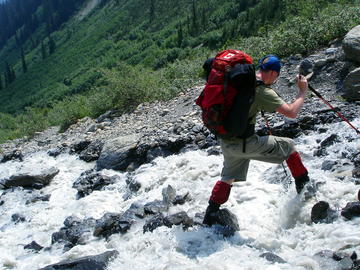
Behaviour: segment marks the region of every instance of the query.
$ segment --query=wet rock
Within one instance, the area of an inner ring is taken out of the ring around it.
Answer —
[[[73,188],[77,189],[78,190],[77,197],[79,199],[84,197],[90,194],[94,191],[96,190],[100,190],[104,187],[113,184],[119,180],[118,176],[114,176],[108,177],[110,176],[103,175],[99,172],[93,171],[94,170],[89,170],[84,172],[83,172],[80,176],[73,184]]]
[[[319,149],[314,152],[314,156],[322,156],[326,155],[326,148],[334,144],[334,143],[339,141],[338,136],[339,135],[333,134],[331,135],[325,139],[320,143]]]
[[[360,67],[350,72],[346,77],[344,81],[344,86],[345,92],[343,95],[343,97],[349,101],[356,101],[360,100],[360,85],[359,81],[360,75]]]
[[[185,193],[187,194],[181,195],[176,195],[172,203],[174,204],[172,205],[179,205],[177,204],[182,205],[186,203],[184,202],[191,201],[191,197],[189,192]]]
[[[240,230],[240,229],[237,218],[234,214],[229,211],[229,210],[225,208],[218,211],[217,211],[213,218],[215,228],[215,232],[224,236],[224,237],[228,237],[233,236],[235,232]],[[220,227],[218,226],[216,225],[220,225]]]
[[[136,192],[141,188],[141,184],[137,181],[130,175],[129,175],[126,180],[126,183],[130,191],[135,193]]]
[[[24,246],[24,249],[28,249],[32,250],[39,251],[43,249],[43,247],[36,242],[34,241],[31,242],[31,243]]]
[[[270,252],[267,252],[262,254],[261,253],[260,257],[264,258],[268,261],[272,262],[273,263],[278,263],[282,264],[287,262],[284,260],[279,256],[275,254]]]
[[[322,170],[326,171],[331,170],[334,166],[338,164],[338,163],[339,162],[330,160],[326,160],[322,163],[321,168]]]
[[[330,250],[324,250],[320,252],[319,252],[314,255],[315,258],[319,258],[322,269],[333,269],[350,270],[354,270],[357,268],[353,268],[354,264],[354,262],[352,258],[348,255],[344,253],[336,252],[334,252]]]
[[[58,169],[54,167],[50,167],[52,168],[45,169],[41,172],[37,174],[29,173],[25,173],[17,175],[13,175],[11,176],[7,179],[2,179],[1,184],[5,187],[3,188],[17,187],[22,186],[20,187],[31,188],[40,189],[49,184],[52,179],[59,173]]]
[[[323,148],[333,145],[334,143],[339,141],[338,136],[337,134],[333,134],[331,135],[325,139],[320,143],[320,147]]]
[[[127,232],[136,221],[139,218],[144,218],[145,215],[144,206],[138,203],[133,203],[128,210],[126,210],[123,214],[111,213],[107,213],[100,219],[96,221],[95,229],[93,235],[99,237],[101,236],[107,238],[111,235],[117,233],[121,233],[123,234]]]
[[[221,150],[218,146],[214,146],[207,149],[207,151],[208,155],[212,155],[219,156],[221,154]]]
[[[64,243],[64,250],[66,251],[79,244],[85,244],[86,235],[89,235],[95,226],[96,222],[95,219],[91,218],[86,219],[83,221],[73,216],[69,216],[71,217],[66,218],[64,222],[64,227],[60,228],[58,232],[53,233],[51,238],[52,240],[52,244],[57,243]]]
[[[158,146],[154,148],[152,148],[147,151],[146,158],[147,163],[151,162],[153,160],[158,157],[166,157],[172,155],[173,153],[169,150],[163,147]]]
[[[360,178],[360,166],[358,166],[352,170],[352,177],[356,178]]]
[[[21,222],[25,222],[26,221],[26,217],[24,215],[16,213],[17,214],[13,214],[11,217],[11,220],[16,224]]]
[[[143,233],[148,232],[153,232],[155,229],[164,225],[164,217],[162,213],[160,213],[152,217],[148,220],[147,221],[143,227]]]
[[[87,148],[80,152],[79,157],[82,160],[89,162],[97,160],[100,156],[100,154],[104,145],[104,143],[100,141],[96,141],[91,143],[90,143]]]
[[[187,228],[192,226],[194,222],[193,221],[187,214],[187,213],[183,211],[166,217],[163,220],[164,225],[168,227],[172,227],[174,225],[178,225],[182,224],[184,228]]]
[[[48,150],[47,154],[52,157],[56,157],[62,153],[63,153],[65,148],[60,147],[56,147],[58,148],[55,148]]]
[[[0,163],[4,163],[8,161],[14,160],[23,161],[24,155],[23,157],[23,153],[20,150],[16,149],[9,152],[3,154],[1,159],[0,162]]]
[[[96,221],[96,224],[95,229],[93,235],[97,237],[101,236],[107,238],[111,235],[120,232],[120,231],[117,225],[117,221],[121,218],[121,214],[115,213],[106,213],[100,219]]]
[[[40,201],[49,201],[51,196],[51,194],[46,194],[48,195],[37,195],[30,199],[26,201],[26,204],[29,204],[34,203]]]
[[[76,153],[78,154],[87,148],[91,143],[91,141],[87,140],[80,140],[82,141],[78,141],[71,146],[70,148],[70,152],[72,153]]]
[[[328,203],[324,201],[320,201],[313,206],[311,213],[311,218],[312,222],[317,223],[330,223],[334,221],[336,219],[337,215],[335,210],[331,209],[329,203]]]
[[[145,212],[144,205],[143,205],[139,203],[136,202],[132,203],[129,209],[125,212],[124,216],[131,216],[129,217],[134,218],[136,217],[141,218],[141,219],[145,217]]]
[[[114,250],[112,251],[107,251],[101,254],[92,256],[87,256],[76,259],[68,260],[63,261],[55,264],[49,265],[43,268],[39,269],[40,270],[83,270],[87,269],[96,270],[106,270],[108,263],[112,260],[117,256],[118,256],[118,252]]]
[[[174,188],[170,185],[167,186],[167,187],[162,190],[163,201],[166,205],[170,206],[174,200],[176,196],[176,192]]]
[[[346,207],[342,209],[341,214],[343,216],[348,219],[351,219],[355,217],[359,217],[360,215],[360,202],[351,202],[347,203]]]
[[[169,209],[169,205],[165,203],[164,202],[159,200],[155,200],[155,201],[147,203],[146,203],[144,207],[146,215],[147,214],[158,214],[162,212],[166,211]]]
[[[348,32],[343,40],[342,47],[345,53],[346,57],[352,61],[356,62],[360,62],[360,24],[352,29]]]

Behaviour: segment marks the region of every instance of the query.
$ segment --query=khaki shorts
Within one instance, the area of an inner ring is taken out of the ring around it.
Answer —
[[[250,160],[255,160],[279,164],[286,160],[293,151],[295,151],[295,145],[292,139],[283,137],[269,136],[262,136],[254,135],[246,139],[245,154],[243,151],[243,139],[233,139],[227,140],[219,139],[220,144],[224,158],[224,162],[220,180],[224,181],[234,179],[237,181],[245,181],[246,179]]]

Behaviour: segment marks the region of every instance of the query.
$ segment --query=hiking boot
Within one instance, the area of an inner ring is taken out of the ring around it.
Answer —
[[[203,221],[203,224],[210,226],[214,225],[214,224],[218,223],[218,215],[220,204],[218,204],[210,200],[209,202],[209,206],[207,207]]]
[[[310,180],[307,173],[306,173],[301,176],[295,178],[295,184],[297,193],[300,194],[301,192],[304,188],[310,181]]]

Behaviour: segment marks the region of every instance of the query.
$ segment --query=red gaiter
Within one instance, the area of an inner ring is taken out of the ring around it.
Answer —
[[[228,200],[230,193],[231,189],[231,185],[221,181],[217,181],[214,187],[213,186],[212,194],[210,198],[210,200],[218,204],[222,204],[224,203]]]
[[[293,152],[286,161],[287,165],[289,168],[293,177],[296,178],[302,176],[307,173],[307,169],[305,168],[303,164],[299,153],[297,152]]]

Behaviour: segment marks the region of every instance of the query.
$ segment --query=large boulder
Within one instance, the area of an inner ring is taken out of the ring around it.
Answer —
[[[356,62],[360,62],[360,24],[349,31],[346,35],[343,41],[342,46],[346,56],[349,60]]]
[[[137,146],[140,136],[135,134],[133,135],[122,136],[107,142],[104,145],[98,160],[97,159],[96,168],[98,170],[107,169],[111,169],[123,171],[127,169],[133,161],[132,155],[136,150]]]
[[[350,101],[355,101],[360,100],[360,67],[359,67],[350,72],[346,77],[344,81],[344,86],[345,92],[343,96],[345,98]],[[360,42],[359,45],[360,47]]]
[[[118,252],[114,250],[110,251],[107,251],[99,255],[82,257],[77,259],[63,261],[55,264],[49,265],[43,268],[39,269],[40,270],[82,270],[86,269],[97,270],[105,270],[107,265],[114,257],[118,256]]]
[[[1,184],[4,188],[19,187],[19,186],[27,188],[31,188],[40,189],[45,186],[49,184],[52,179],[59,173],[59,169],[55,168],[56,167],[51,167],[49,168],[43,170],[43,171],[36,173],[21,173],[17,175],[13,175],[6,179],[1,180]]]

